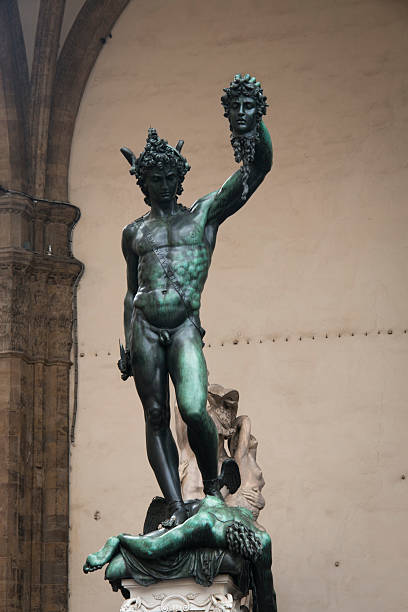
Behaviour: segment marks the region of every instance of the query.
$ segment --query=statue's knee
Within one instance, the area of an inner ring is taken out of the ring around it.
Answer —
[[[114,580],[121,579],[126,577],[126,565],[124,560],[121,554],[117,554],[112,560],[107,567],[105,573],[105,578],[108,580]]]
[[[195,409],[193,409],[188,412],[188,416],[186,420],[188,426],[191,427],[196,430],[202,430],[202,428],[205,422],[205,416],[202,411]]]
[[[147,425],[154,431],[160,431],[168,425],[167,411],[164,407],[157,403],[152,403],[145,411]]]
[[[206,420],[210,418],[207,412],[206,407],[206,402],[201,402],[194,398],[196,400],[193,405],[184,405],[180,410],[184,420],[188,426],[195,428],[200,428],[205,427]]]

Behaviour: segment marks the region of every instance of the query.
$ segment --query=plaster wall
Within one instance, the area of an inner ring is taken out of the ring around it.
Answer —
[[[274,572],[280,612],[402,612],[408,609],[405,583],[408,543],[406,519],[408,500],[408,453],[405,439],[407,388],[408,325],[407,238],[408,141],[407,4],[397,1],[375,0],[298,2],[294,0],[205,2],[144,0],[128,4],[100,55],[85,92],[75,129],[70,170],[70,200],[82,209],[82,217],[74,233],[74,253],[87,266],[78,291],[79,333],[79,407],[71,467],[70,611],[96,608],[102,612],[119,609],[121,596],[110,592],[101,575],[84,576],[80,570],[87,553],[100,547],[109,535],[141,530],[148,501],[159,491],[145,457],[142,409],[131,381],[123,383],[116,369],[118,336],[122,336],[122,302],[125,291],[125,269],[120,247],[121,228],[147,210],[118,147],[127,145],[139,153],[151,125],[173,145],[182,137],[185,141],[183,152],[192,166],[181,201],[186,205],[219,186],[236,168],[219,99],[223,88],[237,71],[253,73],[262,81],[270,106],[266,120],[275,148],[274,169],[244,209],[222,225],[203,299],[202,322],[207,331],[205,352],[211,381],[240,389],[242,413],[250,415],[259,444],[258,460],[264,472],[267,506],[260,518],[274,542]]]

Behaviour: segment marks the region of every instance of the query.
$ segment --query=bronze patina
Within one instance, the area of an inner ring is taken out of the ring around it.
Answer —
[[[123,578],[132,578],[139,584],[146,586],[156,581],[192,577],[200,584],[209,586],[217,574],[224,573],[230,574],[243,594],[252,591],[254,612],[277,612],[276,599],[271,569],[272,557],[270,536],[263,530],[254,525],[252,514],[248,509],[230,507],[215,496],[207,496],[195,507],[195,513],[182,524],[172,529],[161,529],[142,536],[123,534],[109,538],[100,550],[89,555],[83,567],[84,572],[88,573],[100,569],[107,564],[105,578],[109,580],[114,590],[121,590],[124,596],[129,597],[120,584]]]
[[[189,209],[177,202],[189,164],[181,154],[182,140],[174,148],[159,137],[156,130],[149,128],[146,147],[138,158],[127,148],[120,149],[131,165],[130,172],[135,175],[150,211],[123,229],[122,248],[127,265],[127,291],[124,302],[125,348],[121,347],[121,358],[118,363],[123,379],[133,377],[145,414],[147,455],[164,497],[152,499],[145,521],[144,535],[136,536],[122,534],[109,539],[101,550],[88,556],[83,570],[88,573],[107,565],[106,576],[115,590],[121,589],[125,597],[129,597],[121,583],[122,578],[132,578],[140,585],[190,576],[202,585],[210,585],[218,573],[229,573],[244,594],[252,589],[255,612],[277,612],[271,569],[271,543],[268,534],[257,525],[250,510],[226,505],[219,490],[225,484],[232,495],[240,485],[239,468],[232,457],[225,460],[218,475],[218,435],[216,427],[206,408],[208,383],[207,370],[202,348],[204,332],[200,320],[200,303],[220,225],[243,206],[262,182],[272,165],[272,147],[269,133],[261,119],[266,111],[266,101],[259,82],[249,75],[236,75],[221,100],[230,124],[232,144],[236,161],[244,163],[219,189],[197,200]],[[186,425],[188,439],[202,477],[205,497],[201,500],[182,500],[178,451],[170,429],[169,380],[174,384],[179,412]]]
[[[179,459],[177,448],[170,429],[169,377],[174,384],[179,410],[187,426],[188,438],[203,479],[204,491],[207,495],[219,495],[220,483],[217,464],[218,437],[216,429],[206,410],[207,392],[207,370],[202,348],[204,332],[200,320],[201,294],[206,280],[220,225],[242,207],[262,182],[272,165],[272,148],[269,133],[261,119],[266,110],[266,99],[255,77],[236,75],[221,100],[230,124],[232,143],[237,161],[243,161],[243,167],[232,175],[219,189],[200,198],[188,209],[176,201],[183,189],[182,184],[190,166],[181,154],[182,140],[173,148],[160,138],[155,129],[149,129],[146,146],[138,158],[127,147],[121,150],[131,165],[130,173],[134,175],[150,209],[148,213],[131,223],[123,229],[122,248],[127,265],[127,291],[124,302],[124,321],[126,348],[118,364],[124,379],[133,376],[145,414],[147,455],[164,497],[169,503],[176,525],[187,517],[182,498],[178,470]],[[225,468],[231,482],[230,491],[239,486],[239,477],[231,464]]]

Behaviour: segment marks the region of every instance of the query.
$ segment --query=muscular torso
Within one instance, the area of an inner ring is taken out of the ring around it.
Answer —
[[[186,300],[190,303],[192,311],[199,313],[201,295],[207,276],[215,241],[215,231],[206,225],[206,216],[201,210],[194,213],[180,207],[174,215],[165,218],[153,219],[147,215],[133,224],[132,230],[131,249],[138,257],[137,281],[138,289],[134,299],[134,306],[141,309],[149,322],[158,327],[171,328],[179,325],[187,318],[186,309],[177,291],[165,273],[162,266],[153,249],[157,248],[165,257],[170,265]]]

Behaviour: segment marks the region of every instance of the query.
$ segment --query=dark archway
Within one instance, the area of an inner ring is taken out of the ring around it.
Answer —
[[[64,612],[68,609],[69,379],[72,338],[74,286],[83,266],[71,253],[71,232],[81,213],[67,201],[67,179],[72,136],[79,105],[89,75],[107,36],[129,0],[85,0],[58,58],[59,41],[65,0],[41,0],[34,53],[33,70],[29,80],[23,34],[16,0],[0,2],[0,58],[1,72],[0,95],[0,312],[0,506],[0,600],[7,612],[38,611]]]

